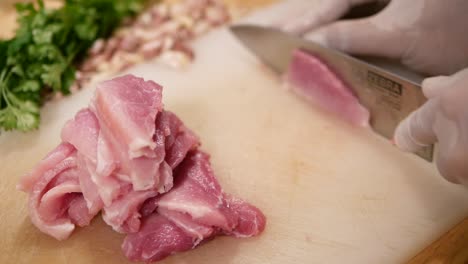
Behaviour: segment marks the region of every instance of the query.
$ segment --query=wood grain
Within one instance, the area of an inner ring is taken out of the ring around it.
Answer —
[[[434,243],[408,262],[408,264],[440,264],[444,263],[457,264],[463,264],[468,263],[468,219],[466,219]]]
[[[468,219],[466,219],[412,259],[407,264],[420,264],[418,263],[430,264],[451,263],[455,264],[468,263]],[[11,8],[8,8],[14,0],[0,1],[0,24],[2,25],[2,29],[0,32],[0,38],[4,38],[12,36],[15,25],[15,17]],[[237,15],[242,15],[250,11],[255,8],[261,7],[276,1],[274,0],[225,0],[225,1]],[[50,3],[51,1],[45,1]]]

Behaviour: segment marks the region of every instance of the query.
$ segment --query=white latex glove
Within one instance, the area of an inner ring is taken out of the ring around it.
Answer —
[[[468,68],[456,74],[449,77],[444,76],[429,78],[424,81],[422,85],[425,96],[429,99],[421,108],[414,112],[400,124],[395,133],[395,142],[398,147],[406,151],[415,151],[422,147],[438,142],[438,156],[436,163],[441,174],[450,181],[456,183],[461,183],[468,187]]]
[[[284,30],[301,34],[324,45],[353,54],[381,56],[400,60],[404,64],[417,71],[432,75],[451,74],[468,66],[468,0],[392,0],[388,6],[378,14],[369,18],[346,21],[341,21],[326,25],[344,15],[352,6],[378,0],[291,0],[289,4],[298,8],[291,8],[289,19],[278,22]],[[308,1],[310,8],[305,8]]]

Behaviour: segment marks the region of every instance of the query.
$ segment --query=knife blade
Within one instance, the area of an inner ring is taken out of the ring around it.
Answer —
[[[361,104],[369,110],[371,114],[370,125],[374,131],[388,139],[392,139],[396,128],[400,122],[412,112],[424,104],[427,100],[422,91],[420,84],[423,78],[411,72],[388,61],[371,58],[366,59],[353,57],[349,55],[320,45],[297,36],[286,33],[277,29],[253,25],[235,25],[230,27],[231,32],[254,54],[265,64],[277,73],[281,75],[286,73],[294,50],[301,49],[314,55],[325,61],[346,83],[350,85]],[[430,162],[433,160],[434,146],[428,146],[416,153],[420,157]]]

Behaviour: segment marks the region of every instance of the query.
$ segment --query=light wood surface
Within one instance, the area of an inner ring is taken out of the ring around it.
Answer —
[[[265,72],[252,62],[247,65],[231,56],[227,62],[232,64],[241,78],[247,78],[262,87],[237,88],[253,85],[237,80],[226,86],[225,80],[210,80],[208,87],[204,87],[204,93],[216,94],[207,102],[195,94],[195,103],[189,102],[166,90],[167,104],[201,135],[206,147],[213,155],[215,169],[227,190],[246,198],[265,210],[269,219],[269,226],[264,236],[243,242],[237,242],[227,238],[219,239],[191,253],[170,259],[167,263],[221,261],[228,263],[272,263],[272,259],[293,263],[318,258],[320,254],[329,254],[332,261],[338,251],[345,255],[371,243],[387,243],[388,250],[381,250],[378,256],[384,258],[392,252],[399,252],[398,262],[404,262],[461,220],[466,214],[463,191],[442,181],[433,170],[413,159],[389,148],[379,139],[365,132],[353,130],[319,111],[313,110],[281,90],[276,82],[265,76]],[[44,109],[43,129],[28,136],[11,134],[0,137],[0,170],[3,178],[0,193],[7,198],[0,201],[0,233],[0,263],[95,263],[106,260],[116,263],[126,263],[119,250],[122,236],[114,233],[99,220],[95,220],[91,227],[78,230],[67,242],[59,243],[37,231],[26,216],[25,196],[13,190],[18,178],[58,142],[58,131],[64,120],[71,116],[75,110],[84,105],[90,95],[89,91],[66,99],[57,105],[51,104]],[[412,259],[409,263],[466,263],[468,259],[468,220],[465,220],[436,242]],[[343,177],[340,183],[319,182],[318,176],[340,178],[344,175],[361,180],[372,180],[379,184],[393,184],[387,179],[412,180],[391,190],[383,196],[379,189],[369,190],[371,183],[360,185]],[[389,213],[392,223],[384,224],[381,208],[388,207],[389,202],[396,214],[400,210],[411,214],[418,213],[419,227],[406,223],[408,230],[402,234],[400,229],[407,216],[396,219]],[[338,232],[351,232],[340,225],[329,231],[337,236],[326,235],[316,230],[328,225],[319,221],[330,221],[330,229],[333,224],[354,225],[354,234],[363,236],[348,244],[340,241]],[[275,103],[293,111],[295,117],[289,120],[287,132],[275,119],[280,117],[289,118],[283,111],[268,113],[262,108],[275,108]],[[267,0],[250,1],[226,0],[231,6],[241,7],[240,13],[273,1]],[[179,81],[179,75],[160,69],[161,75],[175,92],[188,84]],[[317,211],[317,203],[328,204],[332,208],[343,211],[340,216],[346,218],[348,213],[353,214],[348,222],[326,217],[332,211]],[[358,202],[348,193],[336,194],[340,190],[331,184],[344,185],[359,192],[361,196]],[[235,113],[231,111],[219,113],[213,111],[221,106],[212,103],[214,98],[223,106],[237,107],[239,102],[244,108]],[[227,93],[240,101],[225,100],[226,95],[216,95],[217,86],[227,87]],[[271,204],[275,197],[270,197],[272,191],[281,196],[278,202],[285,208],[277,212]],[[277,131],[275,136],[266,136],[262,144],[249,139],[256,134],[260,138],[267,131]],[[357,146],[361,155],[371,154],[370,160],[350,159]],[[299,137],[306,138],[317,144],[306,149],[301,148]],[[290,148],[272,147],[278,135],[286,138],[284,143]],[[402,237],[417,236],[400,241],[381,237],[389,232]],[[361,227],[374,229],[377,240],[364,236]],[[298,248],[285,251],[281,244],[273,241],[284,240]],[[7,19],[12,26],[12,16],[4,16],[0,7],[0,24],[7,25]],[[334,200],[320,196],[326,190],[342,198]],[[367,226],[359,227],[355,216],[367,217]],[[279,182],[265,183],[258,176],[276,177]],[[442,194],[436,199],[430,196],[430,191],[418,189],[427,187]],[[402,201],[410,196],[415,191],[418,201]],[[268,154],[275,154],[271,161],[260,165]],[[151,77],[146,68],[138,68],[137,72]],[[205,60],[208,65],[221,62],[212,58]],[[309,212],[299,212],[300,204],[304,204]],[[204,86],[207,80],[199,81],[193,86]],[[249,121],[254,114],[260,125]],[[376,157],[384,152],[387,156],[384,160]],[[233,143],[234,131],[241,133]],[[363,174],[372,173],[378,176],[367,178]],[[329,166],[338,159],[338,168]],[[425,211],[413,206],[428,206]],[[207,116],[197,116],[196,112],[204,112]],[[388,259],[372,263],[390,263]],[[260,250],[270,253],[257,256]],[[427,174],[427,182],[419,174]],[[319,248],[326,253],[312,252]],[[292,180],[281,174],[293,175]],[[287,228],[291,224],[295,225],[292,231]],[[388,158],[393,162],[388,169]],[[309,215],[317,212],[324,215]],[[246,125],[242,131],[236,129]],[[416,174],[413,180],[409,174]],[[273,119],[272,113],[279,115]],[[379,169],[374,167],[382,163]]]

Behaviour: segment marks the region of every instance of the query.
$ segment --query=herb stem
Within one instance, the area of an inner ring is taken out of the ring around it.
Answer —
[[[7,95],[7,91],[8,87],[6,84],[8,83],[9,78],[10,78],[12,73],[11,68],[6,71],[8,72],[5,78],[5,81],[1,83],[5,85],[2,85],[2,95],[5,101],[7,106],[11,106],[11,103]]]

